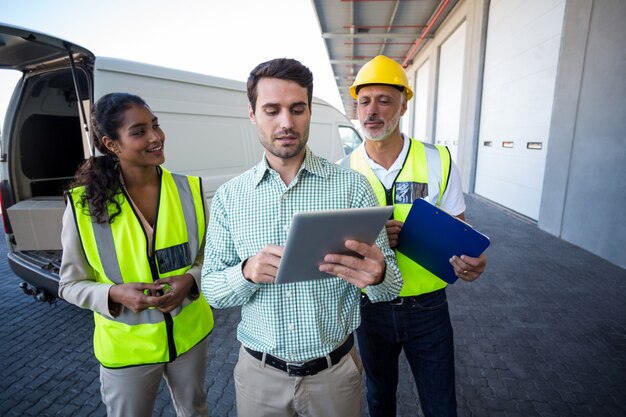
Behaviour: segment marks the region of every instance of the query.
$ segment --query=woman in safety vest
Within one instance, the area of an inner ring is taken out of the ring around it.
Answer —
[[[100,363],[101,394],[109,417],[151,417],[161,376],[168,384],[178,416],[209,416],[204,383],[207,355],[207,337],[214,325],[211,309],[199,291],[207,216],[200,178],[174,174],[161,167],[164,162],[164,134],[154,113],[140,97],[125,93],[112,93],[104,96],[94,104],[91,114],[91,140],[102,156],[90,157],[79,169],[75,180],[66,194],[68,203],[63,219],[62,243],[64,248],[60,273],[59,296],[71,303],[94,312],[94,352]]]

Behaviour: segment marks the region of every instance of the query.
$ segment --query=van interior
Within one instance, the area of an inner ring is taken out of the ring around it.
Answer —
[[[12,266],[29,265],[56,276],[60,267],[62,251],[60,236],[62,225],[62,216],[65,206],[63,193],[88,152],[87,142],[81,126],[79,101],[71,71],[67,68],[30,75],[23,79],[12,125],[10,131],[11,139],[7,150],[8,174],[11,179],[10,193],[3,189],[3,206],[8,216],[8,231],[12,232],[11,241],[16,250],[9,256],[13,261]],[[81,102],[88,103],[88,79],[82,71],[76,71]],[[48,281],[42,280],[38,286],[52,292]],[[33,284],[38,285],[39,275],[29,274],[35,276]],[[43,298],[48,296],[44,293],[39,293]]]
[[[85,153],[77,95],[72,75],[69,70],[60,70],[30,77],[25,83],[17,114],[14,141],[15,146],[8,151],[13,162],[10,166],[10,174],[14,182],[20,185],[14,189],[20,194],[15,196],[17,201],[38,197],[62,196],[63,191],[85,158]],[[86,77],[78,70],[79,90],[87,96],[83,100],[88,99],[88,90]]]

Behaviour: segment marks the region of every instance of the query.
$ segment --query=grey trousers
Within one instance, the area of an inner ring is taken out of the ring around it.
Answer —
[[[106,406],[108,417],[151,417],[161,378],[164,378],[169,388],[175,409],[178,417],[208,417],[208,408],[206,392],[204,385],[208,352],[208,340],[206,339],[171,363],[138,366],[116,369],[100,367],[101,397]]]
[[[234,372],[237,412],[238,417],[291,417],[295,416],[320,417],[361,417],[361,393],[362,365],[355,347],[335,365],[315,375],[302,377],[291,377],[285,372],[266,365],[253,357],[242,346]]]

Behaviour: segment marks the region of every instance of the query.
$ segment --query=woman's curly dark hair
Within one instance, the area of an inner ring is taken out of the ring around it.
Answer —
[[[91,110],[91,139],[94,145],[103,155],[88,158],[78,169],[74,181],[69,185],[69,189],[79,186],[85,186],[85,191],[81,196],[80,204],[83,208],[83,214],[95,216],[97,224],[112,223],[115,217],[121,213],[121,207],[116,197],[121,192],[119,160],[116,155],[105,146],[102,140],[105,135],[115,141],[119,140],[118,130],[122,125],[125,111],[135,105],[148,106],[141,97],[127,93],[111,93],[103,96],[94,104]],[[110,203],[114,208],[113,212],[109,214],[107,209]],[[86,202],[90,203],[87,211]]]

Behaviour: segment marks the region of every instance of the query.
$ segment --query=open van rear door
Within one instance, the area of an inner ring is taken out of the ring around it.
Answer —
[[[0,23],[0,69],[15,70],[22,72],[22,78],[18,81],[7,109],[2,136],[0,164],[0,192],[9,264],[15,273],[27,282],[21,288],[38,299],[48,300],[56,296],[61,255],[60,235],[61,217],[64,209],[63,188],[72,178],[77,168],[91,150],[88,141],[85,105],[89,105],[93,92],[93,80],[94,54],[85,48],[67,41],[27,29]]]
[[[89,92],[80,91],[76,70],[76,62],[92,70],[95,62],[95,55],[86,48],[58,38],[28,29],[0,23],[0,69],[11,69],[20,71],[24,74],[53,68],[58,65],[69,62],[71,69],[77,97],[89,96]],[[87,133],[88,127],[84,105],[79,105],[83,128]],[[92,156],[94,151],[90,149]]]
[[[71,50],[75,61],[87,59],[93,63],[95,57],[93,53],[87,49],[67,41],[27,29],[8,25],[0,23],[0,69],[12,69],[27,72],[49,67],[60,61],[67,59]]]

